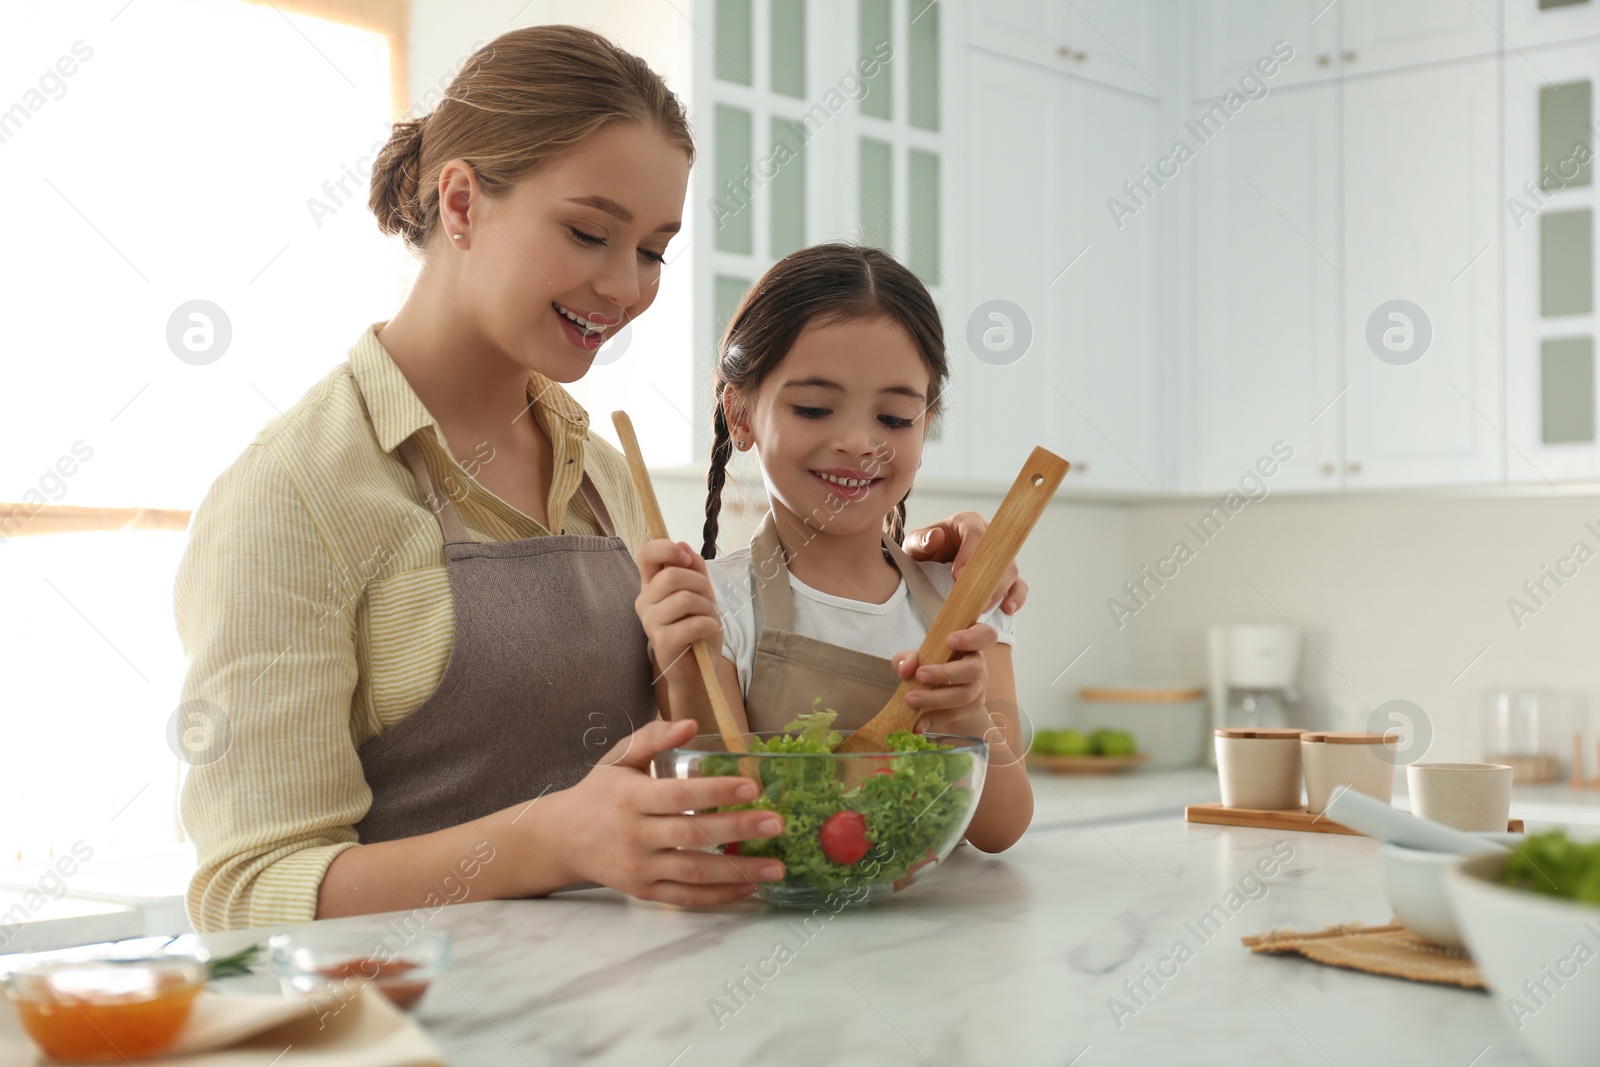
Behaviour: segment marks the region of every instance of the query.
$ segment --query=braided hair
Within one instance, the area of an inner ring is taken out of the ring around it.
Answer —
[[[929,367],[931,381],[927,418],[937,418],[942,391],[949,374],[942,327],[935,302],[915,274],[880,249],[832,242],[805,248],[779,260],[744,295],[722,335],[713,376],[713,441],[708,478],[702,557],[715,559],[721,501],[733,448],[730,424],[724,400],[729,385],[743,397],[753,397],[763,381],[778,368],[805,327],[814,320],[847,321],[887,316],[908,331]],[[904,539],[907,498],[902,498],[884,520],[884,532],[897,543]]]

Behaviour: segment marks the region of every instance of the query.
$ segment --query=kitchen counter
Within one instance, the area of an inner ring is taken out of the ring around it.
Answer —
[[[888,902],[836,915],[787,912],[753,902],[701,912],[644,904],[603,889],[532,901],[469,903],[415,915],[414,924],[448,931],[454,939],[454,964],[420,1004],[418,1017],[455,1065],[606,1063],[688,1067],[701,1064],[1044,1065],[1270,1063],[1276,1065],[1445,1064],[1480,1067],[1531,1063],[1486,994],[1334,970],[1297,959],[1250,956],[1238,938],[1280,927],[1311,929],[1348,921],[1387,921],[1375,841],[1360,837],[1189,825],[1172,818],[1031,834],[1002,856],[986,856],[964,845],[930,878]],[[243,931],[203,939],[223,952],[262,938],[267,931]],[[1256,882],[1253,864],[1271,861],[1272,876]]]

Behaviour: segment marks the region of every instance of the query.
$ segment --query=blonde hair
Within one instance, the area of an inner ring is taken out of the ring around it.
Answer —
[[[544,25],[513,30],[491,41],[468,59],[433,112],[417,120],[396,122],[374,165],[368,202],[383,233],[402,236],[411,250],[423,255],[438,224],[438,180],[446,162],[460,157],[471,165],[485,194],[496,197],[509,191],[519,179],[594,134],[617,123],[653,126],[694,159],[694,145],[682,103],[645,61],[590,30],[564,25]]]

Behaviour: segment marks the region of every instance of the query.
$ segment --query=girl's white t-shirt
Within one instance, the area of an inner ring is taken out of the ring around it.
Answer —
[[[836,596],[810,587],[790,573],[795,633],[887,659],[897,652],[918,649],[927,631],[903,578],[889,600],[879,605]],[[706,562],[723,626],[723,654],[737,666],[741,693],[749,692],[757,638],[756,588],[749,546]],[[917,562],[941,598],[948,596],[954,584],[949,563]],[[997,606],[979,619],[996,629],[1000,643],[1014,645],[1014,619]]]

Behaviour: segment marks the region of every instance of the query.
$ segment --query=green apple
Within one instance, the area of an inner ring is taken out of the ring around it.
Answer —
[[[1129,756],[1135,754],[1137,750],[1136,742],[1132,735],[1126,731],[1116,730],[1097,730],[1094,736],[1093,742],[1096,753],[1107,756]]]
[[[1041,728],[1035,730],[1031,741],[1030,750],[1036,754],[1045,755],[1050,755],[1054,753],[1055,740],[1058,730]]]
[[[1079,756],[1088,755],[1091,750],[1090,742],[1080,731],[1073,729],[1065,729],[1055,732],[1053,754],[1060,756]]]

